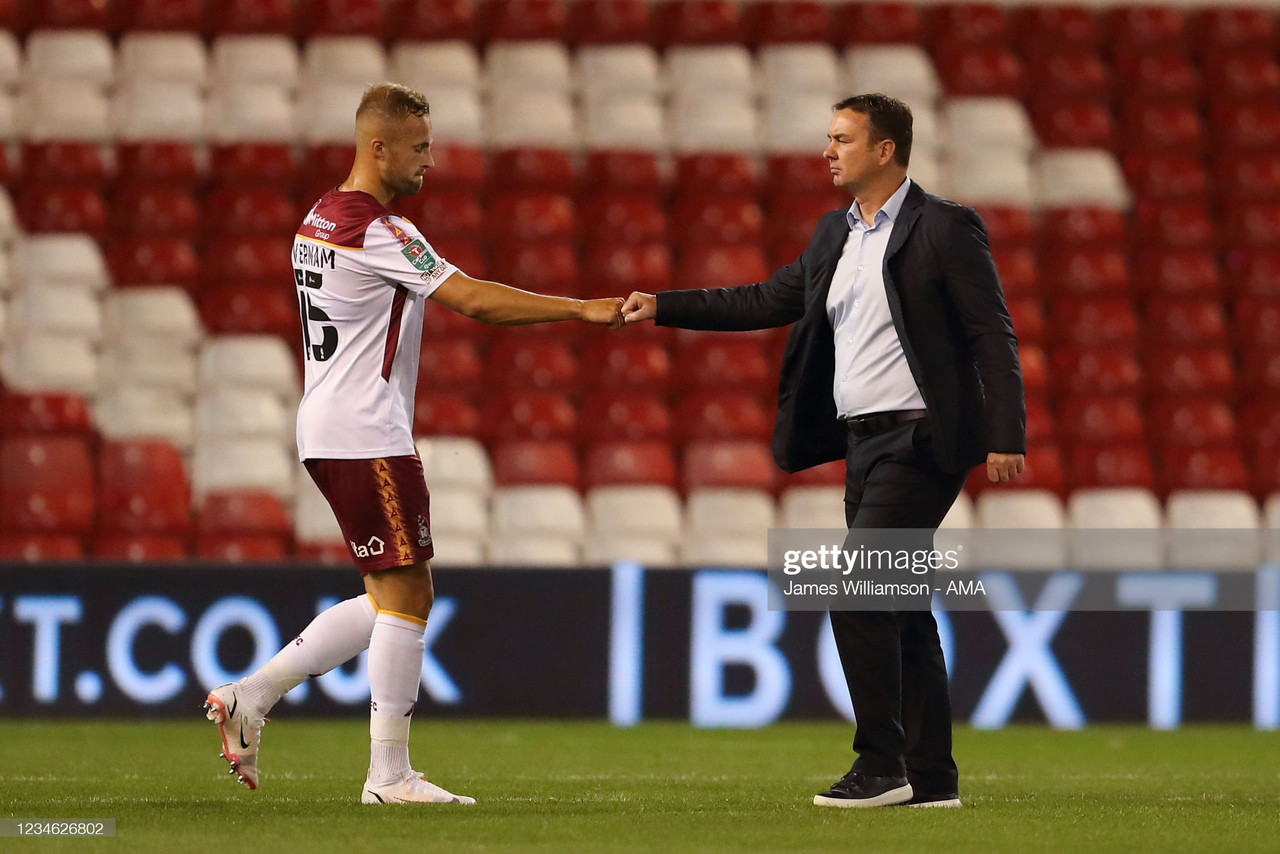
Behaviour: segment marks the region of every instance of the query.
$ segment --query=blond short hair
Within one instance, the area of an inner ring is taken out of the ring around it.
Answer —
[[[371,85],[366,89],[356,113],[357,119],[370,115],[393,120],[402,119],[412,116],[425,116],[429,114],[429,103],[422,93],[403,85],[390,82]]]

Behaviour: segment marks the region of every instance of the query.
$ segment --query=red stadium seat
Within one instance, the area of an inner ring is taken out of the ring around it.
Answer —
[[[432,145],[435,163],[425,176],[423,192],[429,193],[442,189],[461,190],[477,192],[484,184],[486,176],[486,159],[482,150],[474,147],[454,144]]]
[[[683,456],[682,481],[684,491],[701,488],[740,488],[773,491],[777,477],[777,470],[768,443],[745,440],[727,440],[723,441],[695,441],[686,446]]]
[[[1180,489],[1199,490],[1247,490],[1249,486],[1249,477],[1239,450],[1234,447],[1218,447],[1200,448],[1181,446],[1166,447],[1160,456],[1163,487],[1166,492]]]
[[[84,535],[91,529],[94,515],[94,468],[89,445],[82,438],[66,436],[16,436],[0,439],[0,530],[12,533],[22,532]]]
[[[417,388],[438,392],[454,392],[462,394],[474,394],[482,390],[483,365],[479,350],[472,341],[464,339],[441,339],[431,338],[423,341],[420,352]]]
[[[118,287],[145,285],[176,285],[190,291],[194,290],[200,266],[194,249],[190,242],[169,238],[127,238],[112,243],[106,250],[106,258],[114,284]]]
[[[112,4],[113,28],[116,32],[148,31],[198,32],[201,28],[201,0],[117,0]]]
[[[1223,401],[1196,397],[1186,398],[1166,398],[1156,399],[1147,409],[1147,422],[1160,427],[1153,438],[1162,447],[1176,446],[1202,448],[1211,447],[1234,447],[1237,437],[1234,417],[1229,406]]]
[[[1004,7],[995,4],[974,2],[945,2],[927,7],[926,24],[931,42],[936,45],[949,44],[984,46],[992,45],[1003,46],[1008,44],[1011,29]]]
[[[1050,445],[1054,443],[1055,429],[1052,416],[1045,401],[1041,398],[1028,395],[1026,403],[1026,420],[1025,425],[1026,441],[1032,446]]]
[[[189,189],[165,185],[132,184],[121,188],[115,195],[111,204],[110,217],[112,233],[126,236],[176,238],[182,240],[192,240],[197,237],[202,218]]]
[[[256,188],[269,187],[289,192],[293,190],[297,175],[297,169],[291,147],[282,143],[254,142],[212,145],[210,149],[210,175],[220,185],[246,185]],[[304,204],[309,206],[315,201],[303,199]]]
[[[671,284],[671,271],[669,253],[665,243],[655,243],[615,245],[604,243],[593,245],[584,258],[581,277],[585,282],[585,294],[591,296],[611,296],[626,295],[633,291],[652,293],[669,289]]]
[[[1104,103],[1112,97],[1110,72],[1094,50],[1075,47],[1060,47],[1030,54],[1025,57],[1029,94],[1033,103],[1093,102]]]
[[[1209,106],[1208,128],[1218,150],[1251,151],[1269,151],[1280,136],[1280,105],[1272,101],[1230,101],[1216,98]]]
[[[781,43],[823,42],[828,41],[831,24],[828,5],[817,0],[763,0],[759,2],[743,5],[741,14],[743,31],[746,43],[753,46]]]
[[[567,25],[571,40],[577,44],[609,44],[650,41],[650,23],[647,3],[642,0],[578,0],[569,4]]]
[[[392,207],[417,226],[434,246],[437,239],[478,241],[484,233],[484,218],[479,200],[473,192],[453,190],[438,190],[395,199]]]
[[[686,246],[681,253],[675,269],[674,283],[677,288],[714,288],[761,282],[769,278],[771,272],[760,249],[754,246],[738,245],[701,244]]]
[[[1247,347],[1271,346],[1280,339],[1280,300],[1255,297],[1246,297],[1237,301],[1235,312],[1235,339]]]
[[[1280,450],[1272,448],[1261,448],[1256,451],[1253,459],[1251,483],[1252,491],[1261,500],[1265,500],[1280,491]]]
[[[1260,49],[1232,49],[1213,51],[1205,60],[1204,75],[1207,90],[1213,93],[1215,98],[1236,99],[1273,99],[1280,94],[1280,70],[1270,48]]]
[[[653,152],[637,150],[611,149],[601,149],[586,152],[580,177],[582,189],[588,194],[609,192],[640,193],[657,197],[664,192],[663,181],[657,158]],[[579,0],[578,5],[589,0]]]
[[[294,21],[291,0],[224,0],[219,3],[205,5],[205,30],[215,35],[236,34],[273,34],[294,35]]]
[[[1204,8],[1192,14],[1189,23],[1189,30],[1197,35],[1190,45],[1193,49],[1206,53],[1229,50],[1272,49],[1276,46],[1276,33],[1272,18],[1272,10],[1263,7],[1232,6],[1216,8]]]
[[[672,212],[672,235],[677,246],[702,243],[739,244],[759,244],[763,234],[763,215],[756,202],[741,198],[685,195],[678,200]]]
[[[886,44],[919,43],[924,41],[925,29],[917,8],[914,4],[889,0],[877,2],[834,4],[832,8],[833,24],[832,33],[835,44]]]
[[[1015,490],[1034,489],[1051,491],[1060,495],[1065,492],[1066,482],[1061,454],[1057,447],[1050,445],[1028,446],[1024,471],[1019,477],[1012,481],[1000,484],[993,484],[987,479],[985,466],[979,466],[972,471],[966,483],[966,489],[973,493],[988,490]]]
[[[563,393],[576,387],[579,370],[578,361],[566,344],[550,341],[527,343],[505,341],[496,345],[489,355],[485,367],[486,385],[489,390],[506,389],[518,391],[542,390]]]
[[[567,27],[567,16],[565,6],[560,0],[506,0],[506,2],[484,2],[477,5],[477,21],[481,38],[493,41],[518,40],[544,40],[561,41],[565,38]]]
[[[1049,392],[1049,382],[1046,357],[1042,348],[1020,339],[1018,346],[1018,351],[1023,378],[1024,390],[1028,399],[1046,397]]]
[[[1146,301],[1145,309],[1144,339],[1151,345],[1173,344],[1180,345],[1225,344],[1228,338],[1226,316],[1221,303],[1211,299],[1185,299],[1153,298]]]
[[[181,452],[171,444],[153,438],[103,443],[97,467],[99,510],[97,526],[101,534],[157,534],[183,536],[191,532],[191,490]]]
[[[1180,200],[1204,200],[1208,190],[1208,177],[1198,159],[1190,155],[1133,153],[1126,156],[1123,161],[1123,169],[1129,186],[1139,198],[1159,201]]]
[[[643,243],[666,240],[667,234],[667,219],[662,207],[654,197],[645,194],[610,192],[588,196],[580,201],[579,206],[581,227],[585,241],[590,244]]]
[[[769,441],[772,432],[773,416],[761,404],[755,396],[747,393],[709,389],[702,389],[684,395],[675,411],[676,434],[679,441],[746,439],[758,441]]]
[[[1148,350],[1144,355],[1146,370],[1146,392],[1149,398],[1169,396],[1205,396],[1225,400],[1234,396],[1235,375],[1230,354],[1224,347],[1164,347]]]
[[[38,534],[20,534],[16,535],[0,535],[0,562],[8,562],[23,561],[28,562],[81,561],[84,556],[83,546],[77,538],[69,536]]]
[[[485,231],[488,238],[501,246],[510,241],[546,241],[571,240],[575,238],[577,228],[573,200],[567,195],[547,193],[522,192],[495,195],[490,202],[485,221]]]
[[[675,364],[677,386],[684,389],[699,388],[736,389],[749,392],[768,392],[774,385],[777,377],[764,350],[758,343],[741,340],[730,334],[700,336],[680,349]]]
[[[780,473],[779,482],[783,491],[796,486],[844,486],[846,476],[846,462],[842,459],[828,462],[790,474]]]
[[[301,339],[301,323],[298,299],[295,290],[275,284],[215,284],[202,286],[197,296],[198,308],[205,329],[212,334],[266,334],[281,337],[293,348]]]
[[[661,45],[700,45],[742,42],[742,36],[737,4],[730,0],[665,0],[653,5],[650,10],[650,16],[654,26],[655,41]]]
[[[832,193],[828,191],[819,193],[774,195],[769,204],[764,235],[766,242],[772,247],[792,247],[799,246],[802,250],[808,243],[820,218],[827,213],[837,209],[839,202],[833,203]]]
[[[147,140],[138,142],[120,143],[115,149],[116,175],[120,186],[131,184],[161,184],[193,189],[200,179],[200,172],[193,147],[185,142],[161,140]]]
[[[293,281],[290,246],[291,238],[277,235],[270,237],[218,237],[208,243],[202,255],[202,277],[207,284],[218,285],[225,283],[250,286],[281,287]]]
[[[1052,355],[1052,368],[1051,373],[1057,393],[1062,396],[1098,394],[1111,395],[1134,395],[1142,384],[1142,370],[1134,354],[1127,349],[1086,347],[1068,347],[1055,350]]]
[[[590,443],[620,440],[631,442],[650,441],[669,442],[672,434],[672,415],[658,394],[644,391],[598,391],[584,398],[578,421],[579,440],[584,443]]]
[[[300,170],[300,182],[305,189],[303,197],[310,205],[312,196],[318,197],[341,183],[349,173],[353,164],[355,152],[353,145],[344,143],[328,143],[311,145],[304,154]],[[417,198],[418,197],[403,197],[396,201]]]
[[[1057,247],[1069,249],[1082,247],[1097,248],[1127,248],[1129,243],[1128,227],[1124,215],[1119,211],[1112,208],[1081,206],[1067,208],[1052,208],[1041,211],[1037,237],[1042,250],[1051,250]]]
[[[1131,289],[1127,252],[1116,249],[1060,248],[1042,254],[1042,288],[1049,297],[1067,296],[1106,297],[1127,295]]]
[[[987,230],[989,242],[994,249],[1013,249],[1030,248],[1034,245],[1035,229],[1030,211],[1024,207],[1013,205],[989,204],[977,204],[974,208],[983,221]]]
[[[0,393],[0,435],[39,434],[64,434],[88,437],[92,432],[91,419],[85,399],[77,395],[52,392],[26,393]]]
[[[1137,272],[1136,282],[1140,290],[1148,296],[1207,298],[1216,298],[1220,296],[1221,285],[1217,262],[1213,253],[1206,250],[1185,250],[1153,249],[1140,252],[1135,261],[1134,267]]]
[[[1023,55],[1027,56],[1068,46],[1094,50],[1100,42],[1100,32],[1092,10],[1085,6],[1071,5],[1033,5],[1012,10],[1012,31]]]
[[[411,40],[446,40],[457,39],[469,41],[474,40],[477,30],[473,0],[391,0],[384,15],[387,31],[385,35],[387,41]]]
[[[579,274],[574,246],[567,241],[551,242],[538,241],[514,242],[496,244],[490,258],[489,271],[496,280],[526,290],[564,296],[577,296],[579,292]]]
[[[1163,248],[1184,250],[1213,248],[1216,243],[1216,228],[1204,199],[1190,201],[1174,202],[1143,202],[1138,204],[1134,212],[1134,247],[1138,249]]]
[[[0,27],[13,32],[17,35],[21,35],[23,31],[21,11],[18,7],[17,0],[0,0]]]
[[[203,220],[206,236],[215,240],[224,237],[292,238],[305,212],[298,209],[285,194],[273,189],[253,189],[235,186],[216,189],[206,197],[203,210]]]
[[[257,536],[287,538],[292,536],[292,525],[289,512],[278,496],[271,492],[256,490],[218,490],[207,493],[203,498],[197,515],[196,528],[200,537],[243,536]]]
[[[1069,445],[1099,445],[1142,444],[1146,439],[1142,415],[1135,400],[1127,396],[1091,394],[1067,397],[1061,403],[1057,424],[1060,438]]]
[[[1107,32],[1107,41],[1113,50],[1167,47],[1182,48],[1186,42],[1186,32],[1184,16],[1181,10],[1173,6],[1133,5],[1113,8],[1105,14],[1105,28]]]
[[[46,141],[40,142],[24,141],[21,148],[21,161],[24,173],[31,177],[41,178],[61,184],[73,184],[85,189],[100,191],[108,181],[108,170],[103,158],[101,149],[96,143],[77,141]]]
[[[1255,452],[1264,449],[1275,450],[1280,448],[1280,398],[1255,401],[1246,404],[1240,412],[1238,425],[1245,446]]]
[[[337,35],[365,35],[381,38],[384,28],[382,0],[310,0],[306,7],[306,13],[298,18],[303,37]]]
[[[27,232],[38,233],[82,232],[101,239],[105,234],[107,223],[107,213],[100,194],[95,189],[70,185],[32,183],[27,185],[14,201],[14,206],[20,222]]]
[[[705,152],[701,153],[677,155],[675,159],[675,183],[682,195],[733,195],[755,198],[758,189],[759,175],[754,158],[749,154],[730,152]]]
[[[666,442],[652,441],[604,441],[588,445],[584,453],[584,488],[589,489],[604,486],[629,485],[656,485],[674,488],[676,484],[676,467],[670,446]]]
[[[1118,55],[1113,69],[1114,79],[1124,98],[1157,101],[1185,102],[1197,100],[1201,93],[1201,77],[1184,52],[1175,48],[1157,48],[1138,52],[1126,52]]]
[[[1037,100],[1031,116],[1033,125],[1042,146],[1049,148],[1093,147],[1109,149],[1113,147],[1115,135],[1110,112],[1105,103],[1092,101],[1060,102],[1055,99]]]
[[[572,157],[568,151],[546,148],[496,150],[490,160],[487,175],[488,186],[495,192],[508,192],[521,190],[566,193],[572,192],[574,185],[574,169]]]
[[[1045,325],[1043,312],[1040,300],[1036,298],[1007,298],[1006,303],[1015,332],[1021,343],[1040,344],[1045,340]]]
[[[1235,204],[1225,211],[1226,217],[1223,234],[1228,236],[1233,250],[1243,247],[1265,249],[1274,249],[1280,242],[1280,202]]]
[[[112,534],[101,534],[93,542],[92,555],[96,560],[130,563],[185,562],[191,552],[183,538],[170,536],[143,534],[134,535]]]
[[[415,436],[459,436],[478,438],[481,432],[479,413],[462,394],[445,392],[419,391],[415,399],[413,432]]]
[[[108,30],[110,25],[109,9],[108,4],[97,0],[41,0],[41,2],[20,4],[20,11],[26,11],[25,25],[31,30],[48,29],[75,29]]]
[[[666,395],[672,381],[672,361],[668,350],[658,343],[627,340],[612,336],[607,340],[594,344],[584,351],[582,361],[582,377],[585,388],[603,391],[633,391]]]
[[[1040,281],[1035,254],[1029,249],[993,249],[992,253],[1003,291],[1007,298],[1040,298]]]
[[[573,404],[562,394],[519,392],[488,396],[482,411],[483,431],[489,442],[520,439],[573,441],[577,436],[577,412]]]
[[[1260,154],[1236,155],[1218,158],[1214,172],[1214,190],[1225,206],[1248,201],[1280,201],[1280,154]]]
[[[1238,379],[1242,400],[1252,400],[1259,398],[1267,398],[1280,400],[1280,347],[1273,342],[1264,345],[1247,349],[1243,352]]]
[[[446,238],[438,240],[432,239],[431,242],[437,256],[447,260],[460,270],[474,278],[485,278],[488,274],[488,267],[478,244],[472,241]],[[466,321],[469,327],[479,326],[480,330],[463,334],[469,337],[486,337],[492,329],[470,319]]]
[[[1125,346],[1131,347],[1137,344],[1139,324],[1131,302],[1123,299],[1101,298],[1066,297],[1052,301],[1051,324],[1054,336],[1060,345],[1075,345],[1088,347]]]
[[[1166,151],[1197,153],[1203,149],[1206,141],[1199,113],[1194,102],[1170,103],[1133,100],[1125,103],[1119,118],[1119,138],[1123,149],[1151,152]]]
[[[1156,485],[1150,456],[1145,447],[1138,445],[1077,445],[1071,449],[1067,457],[1070,485],[1074,488],[1135,487],[1154,490]]]
[[[288,547],[283,538],[263,535],[219,535],[197,537],[194,552],[195,559],[225,563],[274,563],[283,561],[290,556]]]
[[[424,343],[457,339],[463,339],[473,342],[483,342],[491,339],[496,327],[472,319],[446,308],[435,300],[428,300],[424,308],[424,322],[422,338]],[[453,263],[456,256],[437,244],[433,247]],[[483,275],[474,268],[463,267],[473,275]]]
[[[1022,98],[1025,86],[1024,71],[1021,62],[1010,49],[1000,46],[959,46],[947,45],[938,49],[935,55],[935,62],[944,88],[949,96],[992,96]]]
[[[578,489],[581,479],[579,465],[572,444],[566,441],[541,441],[523,439],[500,442],[493,447],[491,454],[495,484],[499,486],[514,486],[536,484],[562,484]]]
[[[826,210],[849,206],[848,195],[833,187],[829,164],[824,158],[807,153],[801,154],[776,153],[767,155],[762,179],[763,183],[762,191],[772,209],[778,197],[793,196],[807,198],[811,196],[822,196],[830,200]]]

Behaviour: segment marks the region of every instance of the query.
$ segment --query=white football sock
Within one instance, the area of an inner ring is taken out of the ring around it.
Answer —
[[[362,595],[338,603],[322,612],[292,641],[259,670],[240,681],[241,696],[263,714],[267,713],[285,693],[308,678],[321,675],[353,658],[368,647],[377,614],[374,604],[368,595]]]
[[[370,733],[371,739],[371,760],[368,778],[373,785],[381,785],[405,779],[412,771],[408,751],[409,728],[420,681],[425,645],[424,638],[425,622],[407,615],[386,611],[378,611],[369,645],[368,667],[371,695]]]

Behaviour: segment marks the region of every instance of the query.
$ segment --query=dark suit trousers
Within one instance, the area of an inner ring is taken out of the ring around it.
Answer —
[[[919,795],[958,792],[956,765],[952,756],[951,715],[948,681],[936,621],[928,610],[831,612],[833,631],[857,721],[853,750],[858,754],[853,769],[868,775],[905,775]],[[863,438],[850,437],[846,459],[846,522],[850,528],[903,528],[936,529],[959,494],[966,475],[944,473],[934,463],[927,421],[915,421]]]

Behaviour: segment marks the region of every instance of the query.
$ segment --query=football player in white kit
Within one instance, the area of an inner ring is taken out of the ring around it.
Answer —
[[[367,593],[329,607],[255,674],[212,690],[205,703],[208,718],[216,723],[230,770],[249,789],[257,788],[260,730],[266,714],[287,690],[344,663],[367,648],[371,701],[371,762],[361,796],[362,803],[475,803],[427,781],[409,762],[408,737],[425,648],[424,631],[433,598],[429,496],[411,432],[425,299],[430,298],[462,314],[489,324],[518,325],[571,319],[620,327],[622,299],[581,300],[538,294],[470,277],[439,256],[412,223],[386,209],[393,196],[417,194],[433,161],[429,106],[421,92],[387,82],[369,87],[356,113],[356,158],[348,179],[322,197],[305,217],[293,243],[292,260],[302,320],[306,378],[296,426],[299,457],[333,508]]]

